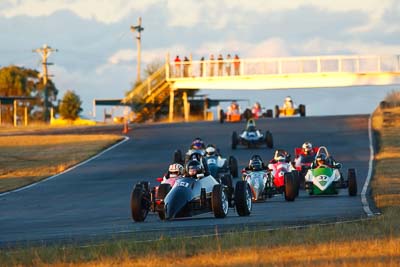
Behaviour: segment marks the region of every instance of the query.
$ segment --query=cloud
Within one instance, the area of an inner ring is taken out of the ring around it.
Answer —
[[[151,6],[157,3],[157,0],[137,0],[133,1],[123,0],[103,1],[93,0],[71,0],[67,1],[63,0],[6,0],[0,12],[0,14],[8,18],[21,15],[25,15],[34,17],[51,15],[53,13],[60,10],[69,10],[85,19],[91,19],[105,23],[114,23],[119,21],[128,15],[133,10],[140,11],[144,11]]]

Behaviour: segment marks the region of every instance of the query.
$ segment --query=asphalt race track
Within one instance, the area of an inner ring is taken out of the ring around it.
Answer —
[[[91,240],[102,237],[128,236],[143,239],[156,238],[161,235],[170,235],[179,234],[194,235],[214,233],[217,226],[219,231],[235,228],[244,228],[249,229],[256,226],[264,229],[285,225],[300,225],[309,223],[352,219],[366,216],[363,210],[360,195],[361,190],[367,176],[369,156],[368,115],[356,115],[354,116],[339,116],[267,119],[257,120],[257,126],[264,132],[270,129],[274,138],[274,148],[283,148],[293,153],[293,148],[300,145],[305,141],[310,141],[315,145],[325,145],[336,160],[343,164],[343,173],[347,175],[347,168],[357,168],[358,197],[349,197],[345,189],[338,196],[318,197],[310,197],[303,190],[295,202],[286,202],[282,196],[276,196],[266,202],[254,204],[252,214],[247,217],[239,217],[234,209],[230,209],[228,217],[223,219],[215,219],[212,213],[173,221],[160,221],[157,215],[150,213],[145,222],[137,223],[132,221],[130,213],[130,194],[135,183],[141,180],[147,180],[156,185],[155,178],[162,176],[172,159],[174,150],[178,148],[185,151],[194,137],[200,137],[207,143],[217,144],[223,156],[235,155],[239,162],[239,168],[245,167],[252,154],[260,154],[265,161],[271,158],[274,150],[264,147],[249,149],[240,146],[235,150],[231,149],[231,135],[234,130],[240,132],[246,123],[230,123],[206,122],[171,124],[138,125],[129,133],[130,139],[124,143],[83,165],[55,178],[20,191],[0,195],[0,247],[16,243],[49,242],[72,240]]]

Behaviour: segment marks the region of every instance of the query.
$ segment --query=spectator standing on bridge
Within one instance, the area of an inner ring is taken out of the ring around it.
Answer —
[[[209,65],[210,69],[209,74],[210,78],[212,76],[214,76],[214,70],[215,66],[214,68],[215,63],[214,56],[212,53],[210,56],[210,61]]]
[[[225,70],[227,75],[230,76],[231,74],[231,56],[232,55],[228,54],[225,61]]]
[[[238,55],[236,54],[234,57],[233,66],[234,64],[234,74],[236,75],[240,75],[240,60]]]
[[[189,60],[185,55],[183,65],[183,75],[184,77],[188,77],[189,75],[188,76],[189,72],[189,66],[190,68],[189,63],[190,65]]]
[[[174,61],[175,65],[175,75],[176,77],[180,77],[181,75],[181,61],[179,57],[179,55],[177,55]]]
[[[222,54],[219,54],[218,59],[218,76],[223,76],[223,67],[224,63]]]
[[[205,56],[201,57],[200,62],[200,70],[199,74],[200,72],[200,77],[203,77],[204,71],[205,71],[204,66],[205,68],[204,60],[206,59],[203,57]]]

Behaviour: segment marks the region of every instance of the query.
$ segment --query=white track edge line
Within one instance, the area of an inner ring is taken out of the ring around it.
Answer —
[[[95,155],[90,158],[71,167],[67,169],[62,172],[46,178],[37,182],[28,185],[20,188],[2,193],[0,193],[0,197],[13,193],[17,192],[22,191],[53,179],[61,175],[71,171],[78,167],[79,167],[99,157],[105,153],[124,143],[130,139],[128,136],[124,136],[124,139],[121,141]]]
[[[370,154],[368,170],[367,176],[361,194],[361,201],[363,205],[364,212],[370,217],[370,216],[374,216],[374,213],[371,211],[366,195],[370,181],[372,177],[372,173],[374,156],[373,140],[372,133],[372,112],[369,117],[368,124],[368,129],[370,148]]]

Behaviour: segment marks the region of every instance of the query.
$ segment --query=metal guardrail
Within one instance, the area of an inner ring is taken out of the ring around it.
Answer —
[[[209,78],[218,77],[241,76],[274,75],[305,74],[332,73],[352,73],[356,74],[381,73],[387,73],[400,72],[400,55],[363,55],[351,55],[347,56],[329,56],[307,57],[296,57],[274,58],[217,60],[191,61],[184,61],[177,64],[173,62],[167,63],[168,75],[166,79],[170,81],[189,78]]]

